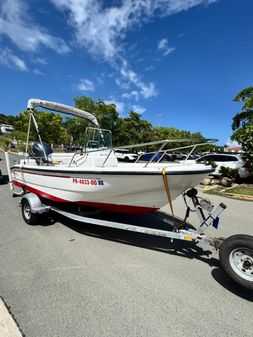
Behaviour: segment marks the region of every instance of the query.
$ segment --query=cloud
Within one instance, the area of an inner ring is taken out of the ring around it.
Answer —
[[[47,65],[48,63],[46,59],[41,57],[34,57],[33,60],[34,63],[43,65]]]
[[[164,56],[166,56],[173,52],[176,48],[174,47],[169,47],[168,40],[164,38],[165,39],[160,40],[158,43],[158,49],[162,51]]]
[[[138,105],[133,105],[132,109],[134,109],[132,110],[140,114],[144,113],[146,110],[145,108]]]
[[[89,92],[87,91],[93,92],[95,90],[95,86],[94,86],[93,82],[87,79],[81,79],[79,83],[77,85],[77,89],[79,89],[80,91]]]
[[[125,108],[125,104],[122,102],[118,101],[114,99],[110,99],[112,100],[105,100],[104,102],[109,105],[112,104],[116,106],[116,110],[121,114],[124,113]]]
[[[44,46],[54,50],[58,53],[62,54],[66,53],[70,51],[70,49],[63,39],[53,36],[48,33],[42,28],[32,22],[31,17],[28,13],[27,2],[20,0],[10,0],[6,1],[2,1],[0,5],[0,36],[3,35],[8,37],[20,50],[28,52],[36,52],[40,46]]]
[[[234,141],[230,139],[232,138],[228,138],[225,144],[229,147],[239,147],[240,146],[237,141]]]
[[[149,98],[157,95],[157,91],[153,82],[146,84],[141,80],[137,73],[132,70],[129,66],[125,59],[120,67],[120,73],[124,79],[133,84],[139,89],[139,93],[145,98]]]
[[[17,69],[21,71],[28,71],[28,69],[24,61],[15,55],[13,53],[9,48],[4,48],[0,50],[0,64],[7,66],[7,67]]]
[[[141,25],[156,16],[162,17],[171,15],[191,8],[198,5],[206,5],[219,0],[119,0],[111,5],[104,5],[105,1],[91,0],[50,0],[60,10],[68,15],[68,23],[73,29],[77,44],[85,49],[92,57],[101,58],[105,61],[111,64],[111,66],[118,70],[122,78],[115,80],[119,87],[126,89],[131,85],[136,87],[141,95],[145,98],[149,98],[157,95],[157,91],[153,82],[146,84],[140,78],[138,74],[132,70],[130,66],[126,66],[125,48],[123,46],[123,42],[127,32]],[[165,55],[175,49],[167,47],[164,51]]]
[[[151,71],[155,69],[155,67],[151,65],[147,65],[145,68],[145,71]]]
[[[45,74],[40,70],[41,69],[36,68],[34,70],[33,68],[33,73],[36,75],[41,75],[41,76]]]
[[[51,0],[52,3],[59,9],[68,13],[69,17],[69,24],[73,27],[78,43],[86,48],[91,54],[101,57],[110,62],[117,59],[119,53],[123,52],[120,42],[124,39],[126,32],[136,26],[140,26],[142,23],[155,16],[166,16],[190,9],[195,6],[202,4],[210,4],[219,0],[128,0],[117,1],[117,5],[103,6],[103,1],[89,0],[82,1],[78,0]]]
[[[122,94],[122,97],[128,99],[132,99],[132,98],[137,101],[139,100],[139,96],[140,96],[138,91],[137,90],[133,90],[129,93],[126,93]]]

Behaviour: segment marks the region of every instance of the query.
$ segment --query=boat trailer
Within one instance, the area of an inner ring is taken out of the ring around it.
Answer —
[[[128,231],[167,238],[173,241],[174,239],[187,241],[195,244],[199,243],[206,244],[213,247],[219,251],[219,257],[221,265],[227,274],[234,282],[247,289],[253,290],[253,237],[249,235],[234,235],[227,238],[219,238],[206,236],[204,233],[208,227],[212,226],[217,229],[221,213],[227,208],[222,202],[215,208],[208,199],[197,196],[197,190],[193,188],[184,193],[183,196],[186,206],[186,214],[183,220],[178,221],[178,218],[172,217],[172,221],[168,222],[168,215],[161,212],[155,213],[168,228],[168,224],[172,226],[172,230],[165,230],[117,222],[98,219],[89,215],[85,216],[79,212],[66,211],[55,205],[49,205],[43,201],[35,193],[28,193],[22,196],[21,203],[22,215],[25,222],[30,225],[36,225],[41,223],[41,219],[40,215],[52,212],[58,213],[63,216],[79,222]],[[186,222],[190,212],[195,212],[199,221],[199,226],[196,228]],[[192,206],[189,206],[189,199]]]

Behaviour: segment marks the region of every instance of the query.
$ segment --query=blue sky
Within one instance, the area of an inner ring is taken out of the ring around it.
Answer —
[[[173,126],[182,129],[201,132],[206,137],[219,139],[221,144],[227,143],[230,135],[232,118],[240,109],[240,104],[231,100],[243,88],[252,85],[253,71],[253,0],[247,0],[82,0],[0,0],[0,113],[16,115],[24,109],[29,98],[38,98],[52,100],[72,105],[74,96],[86,95],[95,99],[102,98],[109,103],[115,103],[121,116],[126,116],[130,109],[142,113],[143,118],[151,121],[153,125]]]

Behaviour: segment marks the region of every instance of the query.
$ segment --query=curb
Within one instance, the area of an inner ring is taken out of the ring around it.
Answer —
[[[225,195],[226,195],[233,198],[234,199],[242,200],[253,201],[253,196],[248,195],[244,195],[229,193],[225,193]]]
[[[5,302],[1,296],[0,298],[0,334],[1,336],[10,337],[25,337],[25,336],[11,311],[10,308]]]

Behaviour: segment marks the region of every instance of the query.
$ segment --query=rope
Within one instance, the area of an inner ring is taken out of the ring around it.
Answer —
[[[174,212],[172,202],[171,195],[168,182],[166,174],[165,168],[162,169],[162,173],[165,189],[166,193],[170,206],[172,215],[174,218]]]

